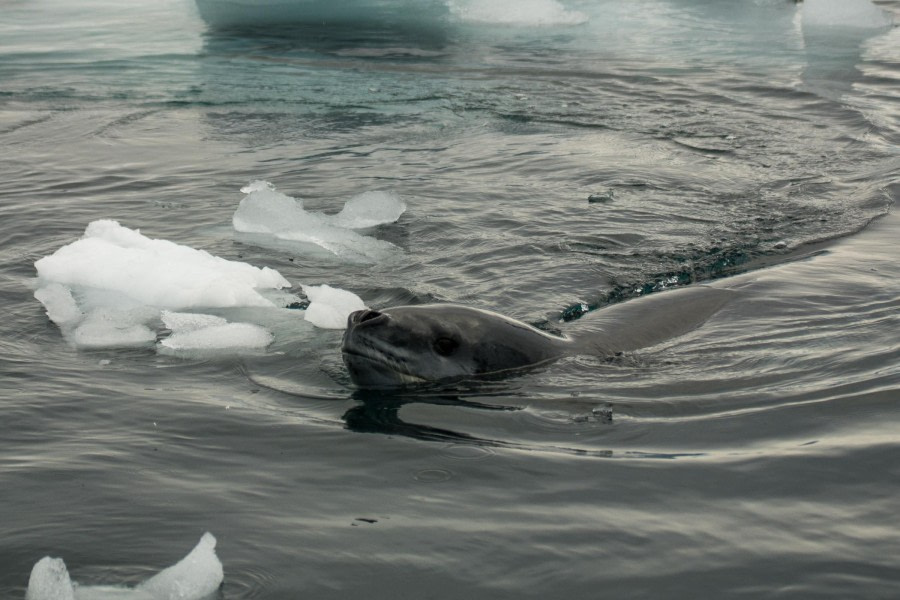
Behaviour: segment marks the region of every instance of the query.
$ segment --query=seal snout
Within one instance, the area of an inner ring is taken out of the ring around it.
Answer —
[[[376,321],[381,322],[387,320],[387,315],[378,311],[369,309],[365,309],[363,310],[355,311],[350,314],[348,318],[348,328],[365,322]]]

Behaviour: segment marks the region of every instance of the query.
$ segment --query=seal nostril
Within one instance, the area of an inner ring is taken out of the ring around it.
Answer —
[[[378,317],[383,314],[374,310],[364,310],[358,318],[358,322],[364,322]]]
[[[351,325],[357,325],[363,323],[363,322],[372,320],[382,316],[384,314],[377,311],[368,309],[352,312],[349,317],[348,322]]]

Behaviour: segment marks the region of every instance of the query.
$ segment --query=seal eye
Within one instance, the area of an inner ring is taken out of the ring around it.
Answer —
[[[455,352],[459,344],[454,339],[443,337],[436,339],[433,346],[436,353],[442,356],[449,356]]]

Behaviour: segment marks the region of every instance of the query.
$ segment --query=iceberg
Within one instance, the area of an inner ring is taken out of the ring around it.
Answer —
[[[391,243],[357,233],[355,230],[396,222],[406,209],[405,203],[391,192],[369,191],[348,200],[341,211],[335,215],[306,211],[301,200],[280,193],[270,182],[258,180],[240,189],[246,196],[242,199],[232,218],[234,230],[248,236],[247,240],[262,246],[287,247],[300,251],[318,248],[340,258],[354,261],[371,262],[394,253],[399,249]]]
[[[542,27],[578,25],[588,22],[588,17],[584,13],[569,10],[557,0],[448,0],[448,5],[452,14],[463,22],[524,27]]]
[[[427,26],[440,25],[448,15],[445,0],[343,0],[337,1],[323,0],[195,0],[202,18],[212,27],[275,26],[287,24],[311,24],[320,25],[324,23],[353,24],[364,24],[379,23]]]
[[[59,558],[44,557],[35,564],[31,573],[26,593],[26,600],[204,600],[213,596],[220,587],[224,577],[223,567],[215,552],[216,538],[207,531],[189,554],[176,564],[166,569],[134,588],[110,586],[81,586],[72,582],[63,560]]]
[[[300,25],[307,24],[319,26],[323,24],[368,26],[379,24],[425,30],[439,30],[459,22],[470,22],[520,26],[565,26],[587,22],[587,16],[580,12],[569,10],[557,0],[342,0],[338,2],[327,0],[195,0],[201,17],[213,28],[255,27],[265,26],[276,27],[291,24]]]

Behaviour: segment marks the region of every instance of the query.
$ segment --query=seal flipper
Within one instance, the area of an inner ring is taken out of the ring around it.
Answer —
[[[578,320],[572,333],[579,354],[610,354],[629,351],[651,346],[685,334],[699,327],[739,293],[734,291],[703,286],[694,286],[658,293],[605,308],[589,314]]]

